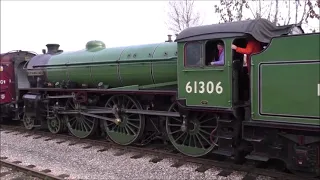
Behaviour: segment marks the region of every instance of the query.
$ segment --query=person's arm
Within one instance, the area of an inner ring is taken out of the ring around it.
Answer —
[[[224,53],[221,53],[219,57],[219,60],[211,63],[213,65],[224,65]]]
[[[253,50],[254,43],[250,41],[249,41],[246,47],[247,48],[242,48],[238,47],[236,48],[236,52],[243,54],[251,54]]]

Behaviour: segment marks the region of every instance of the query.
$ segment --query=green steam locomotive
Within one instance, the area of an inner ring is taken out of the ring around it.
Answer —
[[[32,59],[19,62],[24,65],[15,66],[16,81],[16,101],[1,104],[1,105],[14,103],[14,118],[22,120],[26,128],[46,127],[53,133],[61,133],[67,131],[79,138],[86,138],[100,132],[116,143],[124,145],[152,143],[156,139],[171,143],[177,150],[188,156],[198,157],[212,153],[235,158],[235,162],[240,163],[246,159],[261,161],[277,160],[294,172],[300,172],[316,176],[320,175],[320,126],[319,33],[305,34],[299,25],[276,26],[265,19],[251,20],[187,28],[179,34],[174,43],[169,36],[168,41],[161,43],[125,47],[107,48],[102,41],[89,41],[83,50],[72,52],[62,52],[57,44],[47,44],[48,50],[40,55],[32,55]],[[258,43],[259,52],[244,54],[231,47],[247,48],[250,40]],[[222,63],[216,66],[217,61]]]

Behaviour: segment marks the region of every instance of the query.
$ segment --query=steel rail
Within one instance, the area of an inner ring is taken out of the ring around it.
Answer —
[[[33,167],[23,166],[13,162],[10,162],[6,160],[2,156],[2,159],[0,161],[0,166],[1,166],[5,167],[10,168],[19,172],[22,172],[28,174],[26,175],[37,177],[42,179],[51,180],[64,180],[64,178],[62,177],[57,176],[43,172],[42,172],[38,170],[33,169],[34,165]],[[69,177],[66,175],[64,175],[64,177]],[[20,163],[22,162],[16,161]],[[50,170],[49,172],[51,172]]]

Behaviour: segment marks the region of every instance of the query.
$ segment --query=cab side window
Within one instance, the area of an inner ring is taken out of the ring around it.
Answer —
[[[202,43],[200,42],[190,42],[186,44],[185,43],[184,52],[184,63],[185,67],[199,67],[201,65],[202,53]]]
[[[205,56],[206,54],[205,65],[208,66],[224,66],[225,62],[225,53],[224,49],[225,45],[223,41],[221,40],[209,40],[211,41],[207,41],[205,47]]]

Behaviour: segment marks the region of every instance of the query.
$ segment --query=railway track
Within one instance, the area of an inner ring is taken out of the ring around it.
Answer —
[[[319,180],[316,178],[310,178],[308,179],[304,177],[303,178],[289,173],[283,172],[268,168],[259,166],[260,165],[255,163],[249,162],[241,165],[235,164],[229,160],[213,160],[212,157],[196,158],[188,157],[179,153],[172,147],[166,145],[160,144],[153,144],[149,146],[140,147],[136,146],[121,146],[109,141],[98,139],[99,140],[89,139],[79,139],[73,136],[66,134],[53,134],[49,132],[36,130],[31,131],[27,130],[20,126],[15,126],[1,125],[0,131],[4,131],[4,133],[11,133],[16,135],[21,134],[26,134],[23,136],[28,137],[33,136],[34,139],[44,138],[44,141],[57,140],[57,144],[65,143],[69,143],[69,146],[80,144],[86,144],[82,149],[87,149],[95,146],[104,147],[100,149],[99,148],[98,152],[106,151],[111,148],[119,150],[113,155],[120,156],[126,153],[132,153],[136,154],[130,157],[136,159],[140,158],[146,155],[151,155],[155,157],[151,159],[150,158],[150,162],[156,163],[161,161],[165,159],[171,158],[175,160],[171,167],[179,168],[180,167],[187,163],[192,163],[198,166],[194,171],[200,172],[204,172],[211,168],[219,168],[224,169],[219,172],[218,176],[226,177],[235,171],[246,172],[246,175],[241,179],[246,180],[255,180],[260,175],[273,178],[273,179],[290,180],[298,180],[302,179],[307,180]]]
[[[69,175],[63,174],[57,176],[50,174],[52,170],[48,169],[40,170],[35,169],[36,165],[30,165],[26,166],[20,165],[19,164],[23,162],[19,161],[14,161],[10,162],[7,158],[8,157],[0,157],[0,164],[1,168],[0,179],[4,179],[8,176],[16,176],[13,178],[17,179],[18,178],[27,180],[31,179],[36,180],[40,179],[53,180],[63,180],[68,177],[69,177]]]

